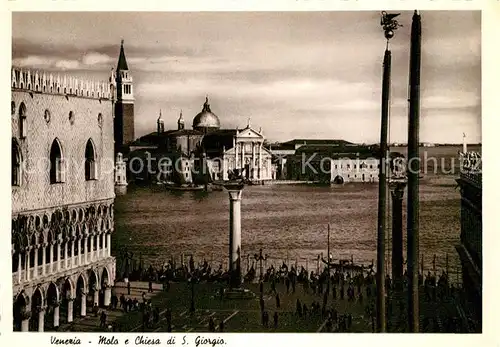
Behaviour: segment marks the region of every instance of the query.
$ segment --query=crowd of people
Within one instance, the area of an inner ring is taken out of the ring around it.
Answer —
[[[350,331],[353,319],[350,313],[340,314],[333,308],[327,306],[328,296],[335,300],[345,300],[349,303],[358,304],[364,307],[365,317],[371,321],[374,331],[375,299],[377,290],[376,281],[376,274],[372,266],[365,267],[347,263],[333,265],[325,263],[323,269],[318,266],[319,271],[309,271],[302,266],[282,264],[279,268],[271,265],[264,271],[255,269],[259,263],[255,262],[248,270],[243,277],[245,282],[260,282],[261,294],[260,301],[262,321],[263,326],[270,327],[270,316],[264,306],[262,297],[264,282],[269,287],[268,294],[276,295],[276,308],[280,308],[280,296],[276,288],[277,283],[283,284],[286,289],[284,295],[296,292],[300,287],[304,294],[311,295],[323,296],[323,306],[315,301],[309,309],[306,304],[297,302],[296,314],[300,317],[306,317],[310,315],[318,315],[326,320],[325,331]],[[168,290],[171,282],[193,281],[227,283],[230,276],[220,265],[214,268],[205,260],[196,265],[192,257],[188,262],[179,266],[172,259],[159,268],[136,269],[129,274],[129,280],[145,280],[150,283],[149,288],[155,282],[163,283],[163,289]],[[449,284],[448,275],[444,270],[439,277],[429,271],[425,279],[421,272],[419,276],[419,284],[425,293],[424,299],[430,301],[446,300],[455,294],[456,288]],[[405,271],[403,278],[393,283],[392,279],[388,275],[385,280],[385,286],[390,298],[392,293],[406,291],[408,284],[408,277]],[[388,300],[387,308],[389,317],[394,316],[398,308],[399,321],[404,321],[406,310],[402,303]],[[277,327],[279,319],[279,312],[273,312],[273,325]],[[209,331],[215,331],[215,322],[209,321]],[[146,314],[154,322],[155,314]],[[223,331],[224,323],[220,322],[218,328]],[[137,307],[137,303],[132,302],[128,307]],[[426,328],[436,329],[427,323]],[[454,316],[451,320],[456,323],[457,319]]]

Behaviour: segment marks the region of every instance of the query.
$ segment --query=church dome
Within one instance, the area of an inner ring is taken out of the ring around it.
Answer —
[[[219,119],[215,114],[211,112],[209,103],[208,102],[208,96],[203,106],[202,111],[196,115],[196,116],[193,120],[193,129],[202,131],[220,129],[220,123]]]

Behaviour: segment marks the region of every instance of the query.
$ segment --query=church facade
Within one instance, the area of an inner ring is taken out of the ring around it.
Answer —
[[[11,165],[12,209],[11,240],[14,330],[25,331],[40,331],[56,329],[60,324],[72,322],[75,316],[85,316],[92,305],[109,306],[111,297],[111,288],[114,284],[116,264],[115,258],[111,254],[111,236],[114,226],[113,208],[115,195],[114,190],[115,173],[114,166],[114,91],[109,82],[87,81],[69,76],[58,76],[48,73],[12,68],[11,87],[11,107],[12,161]]]
[[[227,181],[235,173],[250,181],[259,182],[273,179],[273,171],[271,161],[271,153],[263,145],[265,139],[261,130],[257,131],[251,127],[249,122],[244,129],[221,129],[220,120],[212,111],[207,97],[201,111],[193,118],[192,129],[186,129],[184,117],[182,111],[177,122],[177,129],[165,131],[161,113],[157,121],[157,131],[143,136],[131,144],[128,161],[137,163],[137,168],[131,163],[131,175],[138,180],[149,180],[172,181],[182,184],[205,183],[209,181]],[[150,166],[142,164],[149,161]]]

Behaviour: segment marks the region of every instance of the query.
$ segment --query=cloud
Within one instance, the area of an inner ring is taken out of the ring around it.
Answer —
[[[233,100],[248,101],[258,104],[278,104],[298,110],[306,110],[327,111],[357,109],[357,110],[376,109],[377,105],[370,86],[363,83],[346,83],[342,81],[327,79],[316,79],[294,78],[271,81],[263,83],[255,83],[245,80],[225,80],[223,84],[214,79],[194,79],[176,80],[155,83],[147,82],[140,83],[136,88],[136,95],[150,99],[156,99],[168,96],[189,96],[196,97],[207,93],[225,99],[229,94]]]
[[[89,66],[96,65],[107,65],[111,64],[114,60],[109,56],[104,54],[91,52],[92,53],[85,54],[82,58],[82,63]]]
[[[135,84],[137,130],[154,127],[159,108],[172,110],[171,125],[175,127],[179,107],[194,115],[200,110],[205,94],[210,94],[212,108],[226,126],[244,125],[248,116],[263,128],[267,135],[284,140],[293,137],[339,137],[377,140],[380,114],[382,59],[385,42],[379,24],[379,12],[324,12],[278,13],[61,13],[54,14],[18,13],[13,15],[13,61],[15,65],[56,70],[62,69],[106,79],[110,68],[117,65],[121,37],[125,38],[125,51]],[[463,126],[469,125],[476,132],[481,102],[481,14],[477,11],[429,11],[423,13],[421,96],[422,117],[428,124],[422,134],[422,141],[432,141],[449,133],[461,134]],[[392,58],[392,110],[400,140],[405,142],[407,107],[411,12],[404,11],[399,18],[404,27],[400,28],[391,42]]]
[[[74,70],[79,68],[80,67],[80,63],[78,61],[74,60],[59,60],[55,62],[54,67],[58,69],[67,70]]]
[[[42,68],[46,68],[51,66],[54,64],[54,60],[47,57],[39,56],[26,56],[28,57],[21,58],[17,58],[13,59],[12,63],[14,66],[23,67]]]

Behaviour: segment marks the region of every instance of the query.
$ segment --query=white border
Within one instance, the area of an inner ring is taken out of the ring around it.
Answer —
[[[500,59],[497,41],[500,37],[500,2],[496,0],[403,0],[390,1],[362,0],[293,0],[257,1],[218,0],[206,1],[181,0],[177,1],[123,0],[105,3],[101,0],[3,0],[0,6],[1,10],[0,30],[3,52],[0,56],[2,67],[0,76],[6,92],[2,94],[2,112],[0,131],[2,158],[9,158],[10,134],[9,114],[10,106],[11,26],[11,11],[289,11],[360,10],[456,10],[482,10],[482,104],[483,178],[483,260],[483,335],[439,335],[421,334],[411,337],[403,335],[353,334],[223,334],[211,336],[224,338],[228,346],[281,345],[292,346],[330,344],[349,346],[364,344],[371,346],[378,345],[423,346],[451,344],[455,346],[500,346],[498,313],[500,309],[498,302],[499,264],[495,258],[498,237],[496,201],[500,168],[494,157],[495,149],[496,129],[500,129],[498,120],[500,95],[498,88],[500,77],[498,66]],[[0,284],[0,342],[4,347],[17,344],[42,346],[49,345],[52,334],[22,333],[12,334],[12,294],[10,256],[0,268],[0,277],[8,279]],[[2,170],[0,179],[2,195],[0,211],[4,228],[0,236],[0,254],[8,255],[11,251],[9,223],[11,208],[9,177],[7,170]],[[78,336],[84,345],[97,345],[98,334],[79,333],[74,335],[63,334],[68,338]],[[125,339],[129,339],[132,346],[136,334],[117,334],[123,346]],[[167,334],[149,335],[166,342]],[[177,337],[177,345],[182,345],[182,334],[171,334]],[[196,334],[189,334],[189,345],[193,346]]]

